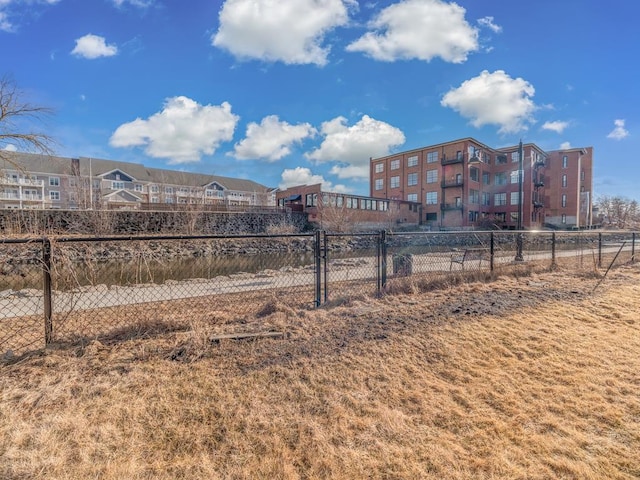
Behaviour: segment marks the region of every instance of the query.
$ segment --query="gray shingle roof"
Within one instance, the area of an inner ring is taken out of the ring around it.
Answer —
[[[132,176],[139,182],[200,187],[216,182],[226,189],[237,191],[266,193],[274,189],[251,180],[212,175],[146,167],[142,164],[119,161],[79,157],[80,174],[85,177],[91,174],[95,177],[115,170],[119,170]],[[0,170],[7,169],[15,170],[15,163],[26,171],[36,173],[62,175],[72,175],[72,158],[13,152],[1,152],[0,161]]]

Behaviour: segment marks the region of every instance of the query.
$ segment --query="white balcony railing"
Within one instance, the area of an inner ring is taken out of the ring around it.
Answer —
[[[35,179],[18,178],[18,179],[10,177],[0,177],[0,184],[7,185],[20,185],[29,186],[44,187],[44,181]]]
[[[43,199],[42,195],[32,194],[24,194],[20,195],[16,193],[10,192],[0,192],[0,200],[27,201],[36,201],[41,202]]]

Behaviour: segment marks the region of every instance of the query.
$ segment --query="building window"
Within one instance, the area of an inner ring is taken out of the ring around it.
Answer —
[[[472,222],[477,222],[479,217],[479,212],[477,211],[469,211],[468,216],[469,222],[474,223]]]
[[[506,205],[506,193],[496,193],[494,196],[494,204],[495,206],[499,206]]]
[[[516,184],[519,182],[520,176],[520,170],[515,170],[517,171],[512,171],[510,174],[510,183],[512,184]]]
[[[491,194],[487,192],[483,192],[482,195],[482,205],[486,206],[490,206],[491,204],[490,197],[491,199]]]
[[[519,152],[512,152],[511,155],[511,161],[514,162],[518,162],[519,160]]]
[[[496,173],[494,177],[494,181],[495,185],[506,185],[507,183],[507,176],[506,172],[498,172],[500,173]]]
[[[519,192],[511,192],[510,197],[510,204],[513,205],[518,205],[519,203]]]
[[[384,187],[384,179],[376,179],[375,182],[375,190],[382,190]]]
[[[60,192],[58,191],[51,191],[49,192],[50,200],[56,201],[59,201],[60,199]]]
[[[567,205],[567,196],[566,194],[562,194],[561,201],[561,205],[564,209]]]
[[[426,192],[426,204],[429,205],[434,205],[438,203],[438,192],[434,191],[435,192]]]
[[[399,186],[399,176],[394,176],[390,178],[390,188],[398,188]]]
[[[436,169],[432,170],[428,170],[426,173],[426,183],[436,183],[438,180],[438,171],[439,170]]]
[[[497,155],[496,158],[496,164],[498,165],[507,163],[507,156],[505,155]]]
[[[151,203],[159,203],[159,197],[157,196],[152,196],[151,199]]]
[[[585,179],[585,172],[583,169],[581,172],[581,181],[584,181]]]
[[[479,180],[479,176],[480,172],[478,168],[474,167],[471,167],[470,170],[470,177],[472,181],[478,182]]]
[[[389,204],[388,201],[379,201],[379,210],[382,211],[387,211],[388,209]]]
[[[375,164],[375,173],[382,173],[384,170],[384,163],[380,162]]]
[[[391,160],[390,164],[390,168],[391,170],[395,170],[399,168],[400,166],[400,160],[398,159],[394,159],[396,160]]]
[[[419,156],[415,155],[407,158],[407,166],[409,167],[413,167],[418,165],[418,157]]]
[[[564,174],[562,176],[562,187],[567,187],[567,176],[568,175]]]
[[[485,185],[490,185],[490,173],[482,173],[482,183]]]
[[[564,155],[562,158],[562,168],[565,169],[567,168],[568,164],[568,156]]]
[[[306,194],[305,199],[305,204],[308,208],[309,207],[317,206],[317,194]]]
[[[174,190],[173,187],[165,187],[165,193],[168,194],[173,194]]]
[[[407,177],[407,185],[409,186],[413,186],[418,184],[418,173],[409,173]]]
[[[174,199],[171,197],[170,197],[166,199],[166,203],[168,204],[172,204],[174,203]]]
[[[566,214],[562,214],[561,220],[562,224],[566,224]]]
[[[519,212],[510,212],[510,218],[511,222],[518,222]]]
[[[120,190],[125,188],[124,183],[125,182],[119,181],[112,181],[112,184],[111,189],[114,190]]]
[[[418,194],[416,193],[412,193],[414,194],[408,194],[407,197],[407,201],[413,202],[417,202],[418,200]]]
[[[135,187],[134,188],[136,192],[142,192],[143,190],[143,186],[140,184],[135,184]]]
[[[151,192],[153,193],[157,193],[159,192],[159,188],[158,185],[152,185],[150,188]]]
[[[438,152],[436,151],[432,152],[427,153],[427,163],[433,163],[438,162]]]
[[[58,177],[49,177],[49,186],[57,187],[60,186],[60,178]]]
[[[437,220],[437,213],[426,213],[426,217],[425,220],[429,222],[436,222]]]
[[[471,189],[469,193],[469,203],[474,204],[479,204],[480,202],[480,194],[479,190]]]

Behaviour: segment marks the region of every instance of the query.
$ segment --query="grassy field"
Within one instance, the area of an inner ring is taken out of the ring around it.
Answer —
[[[218,313],[199,312],[187,331],[150,330],[148,335],[124,341],[55,349],[0,366],[0,479],[320,479],[325,478],[366,479],[636,479],[640,476],[640,267],[636,264],[614,270],[604,280],[593,274],[541,273],[528,276],[503,276],[494,281],[470,283],[428,292],[411,291],[374,299],[364,298],[315,310],[290,308],[271,298],[256,318],[235,321]],[[210,341],[211,332],[282,331],[284,339]]]

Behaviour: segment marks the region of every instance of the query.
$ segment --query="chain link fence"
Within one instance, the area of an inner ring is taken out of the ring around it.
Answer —
[[[610,269],[635,260],[636,234],[632,232],[434,232],[400,233],[383,231],[369,234],[341,234],[321,232],[306,234],[236,236],[107,237],[103,238],[62,237],[0,240],[0,358],[8,359],[54,344],[84,344],[94,339],[108,341],[192,329],[196,326],[248,328],[253,319],[283,308],[305,309],[398,291],[423,290],[468,279],[480,279],[519,268],[531,271],[557,268],[601,274]]]

